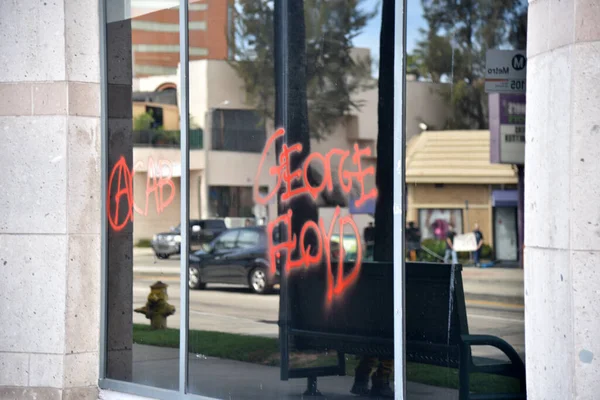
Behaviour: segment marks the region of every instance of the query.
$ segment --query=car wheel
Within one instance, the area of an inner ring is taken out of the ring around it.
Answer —
[[[201,281],[199,268],[193,266],[189,266],[189,287],[192,289],[204,289],[207,285]]]
[[[169,255],[164,253],[159,253],[157,254],[156,254],[159,259],[168,259],[169,257]]]
[[[253,269],[250,273],[249,278],[249,285],[251,289],[254,293],[261,294],[267,293],[272,289],[269,285],[268,280],[267,273],[265,269],[261,267],[258,267]]]

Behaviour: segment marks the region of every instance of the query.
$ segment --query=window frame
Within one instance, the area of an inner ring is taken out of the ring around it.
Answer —
[[[99,388],[159,399],[210,399],[204,396],[188,393],[188,345],[189,311],[188,290],[181,290],[179,313],[180,325],[179,372],[178,390],[170,390],[107,378],[107,361],[108,247],[107,196],[108,166],[108,96],[107,27],[107,0],[99,0],[101,113],[101,230],[101,292],[99,360]],[[406,48],[406,0],[395,2],[394,69],[402,79],[394,79],[394,162],[396,169],[393,194],[394,210],[394,234],[398,239],[394,251],[394,332],[395,354],[394,367],[396,399],[406,399],[406,384],[404,346],[404,295],[402,290],[404,281],[404,254],[405,244],[404,231],[406,210],[405,165],[405,128]],[[180,52],[180,115],[184,116],[180,121],[181,193],[181,211],[180,222],[189,221],[190,208],[189,199],[189,158],[190,154],[189,99],[189,21],[188,0],[179,0]],[[275,41],[284,47],[287,43],[288,29],[281,29],[288,26],[287,16],[284,11],[291,0],[275,0],[281,13],[281,19],[275,14]],[[188,282],[190,231],[185,229],[181,231],[181,251],[180,274],[181,282]],[[284,54],[275,61],[275,75],[278,80],[286,76],[288,65]],[[288,94],[286,88],[276,96],[277,101],[285,99]],[[286,108],[282,119],[287,121]]]

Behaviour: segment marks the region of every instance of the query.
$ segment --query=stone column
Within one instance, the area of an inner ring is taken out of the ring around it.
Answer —
[[[98,399],[100,280],[100,94],[98,0],[56,0],[51,1],[0,1],[0,159],[3,167],[0,196],[0,253],[2,305],[0,309],[0,399]]]
[[[525,193],[525,310],[528,398],[533,400],[550,399],[596,399],[600,390],[600,219],[600,25],[600,3],[596,0],[535,0],[529,4]]]

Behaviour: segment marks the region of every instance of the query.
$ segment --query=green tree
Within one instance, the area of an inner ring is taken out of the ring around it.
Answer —
[[[148,130],[152,129],[152,125],[155,121],[151,111],[147,111],[134,117],[133,123],[133,127],[134,131],[141,131]]]
[[[419,62],[418,66],[422,76],[434,82],[448,81],[452,84],[442,88],[442,94],[453,108],[452,116],[448,122],[448,128],[463,129],[484,129],[488,128],[487,97],[484,90],[485,60],[487,50],[511,46],[518,49],[525,49],[526,37],[527,5],[521,0],[422,0],[423,15],[428,27],[420,32],[424,38],[417,45],[415,55]]]
[[[353,95],[375,84],[371,76],[371,58],[365,56],[361,57],[353,54],[352,40],[360,33],[370,19],[376,14],[377,10],[367,11],[361,6],[362,0],[302,0],[305,30],[304,50],[306,59],[306,93],[308,108],[308,120],[310,137],[320,140],[326,137],[340,121],[342,117],[351,111],[360,109],[362,104],[353,99]],[[274,73],[274,4],[273,0],[240,0],[234,10],[234,28],[230,34],[230,45],[233,55],[230,64],[244,81],[248,102],[255,105],[264,118],[274,119],[275,90]]]

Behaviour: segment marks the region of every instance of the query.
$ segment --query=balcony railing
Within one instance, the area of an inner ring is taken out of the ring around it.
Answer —
[[[133,145],[137,147],[150,147],[173,148],[179,148],[180,144],[180,130],[174,130],[168,131],[164,130],[144,130],[140,131],[133,131]],[[190,129],[190,149],[203,149],[203,129]]]

